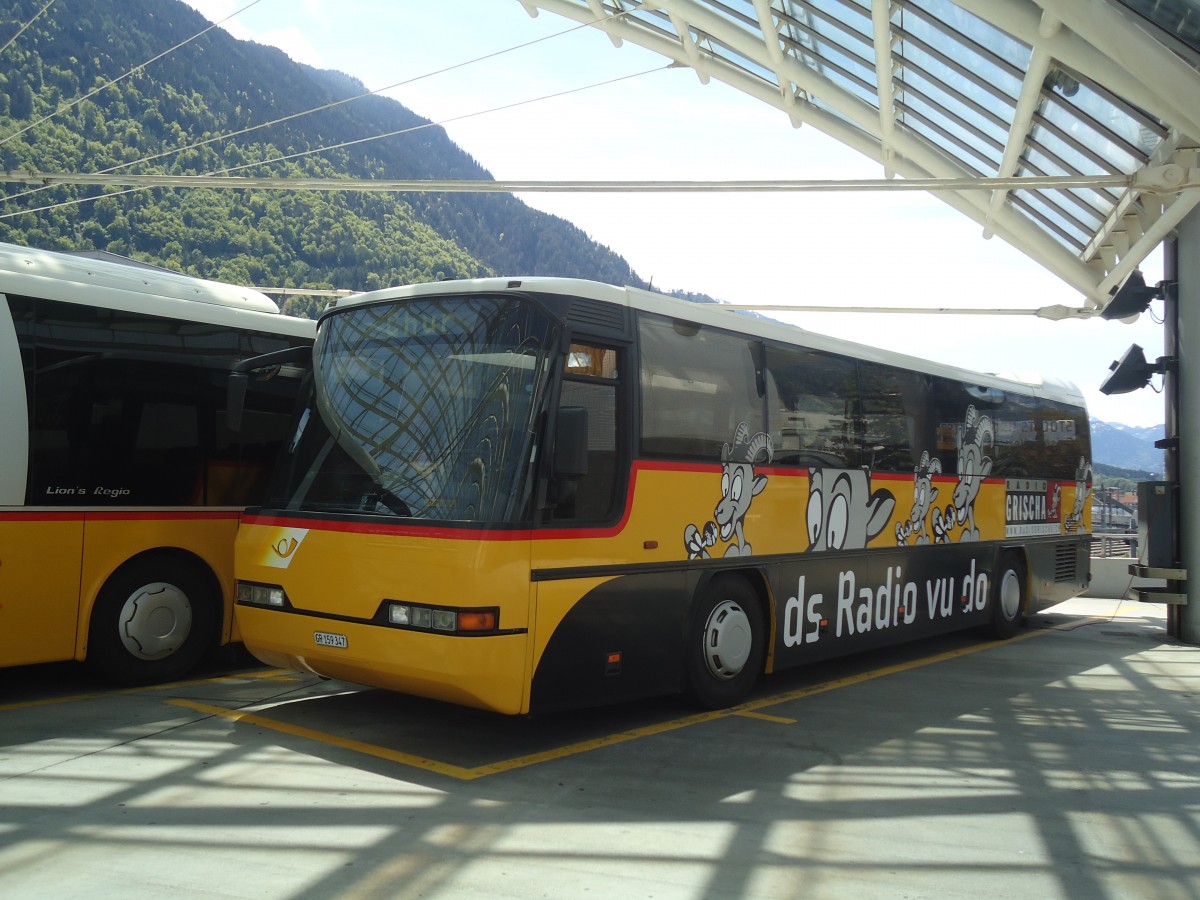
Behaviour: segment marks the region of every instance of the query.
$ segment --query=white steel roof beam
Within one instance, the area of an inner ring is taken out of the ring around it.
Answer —
[[[805,104],[804,120],[883,166],[879,112],[799,61],[787,56],[782,64],[785,77],[809,94],[820,98],[847,118],[834,115],[813,104]],[[1060,277],[1095,303],[1106,299],[1096,286],[1100,275],[1063,246],[1051,240],[1028,219],[1005,206],[991,220],[991,231]],[[904,177],[971,177],[950,157],[925,141],[898,129],[894,140],[896,173]],[[690,0],[650,1],[645,5],[670,9],[749,59],[762,59],[766,52],[762,41],[749,39],[745,30],[735,29],[718,15]],[[719,80],[786,113],[778,87],[716,56],[704,56],[701,63],[707,72]],[[684,65],[689,64],[679,42],[646,27],[631,17],[616,19],[609,17],[604,30]],[[934,195],[982,226],[988,225],[990,208],[988,198],[975,192],[934,191]],[[579,22],[594,22],[591,12],[575,0],[536,0],[539,7]]]
[[[1047,0],[997,3],[993,0],[954,0],[957,5],[1033,47],[1041,47],[1060,63],[1103,86],[1161,121],[1174,124],[1191,137],[1200,139],[1200,109],[1194,99],[1200,97],[1200,74],[1152,38],[1138,25],[1116,11],[1107,2],[1081,2],[1077,0]],[[1047,38],[1040,30],[1045,12],[1065,25]],[[1193,98],[1191,103],[1178,103],[1181,98]]]
[[[780,44],[779,25],[769,0],[754,0],[754,6],[763,36],[764,44],[771,67],[775,73],[784,107],[790,118],[794,127],[800,127],[803,122],[803,117],[797,103],[791,82],[783,75],[782,68],[784,54]]]
[[[1042,87],[1052,65],[1052,58],[1041,47],[1034,47],[1023,80],[1015,108],[1012,122],[1009,127],[1000,167],[997,173],[999,177],[1008,177],[1017,172],[1042,94]],[[989,223],[1003,207],[1008,191],[998,190],[991,195],[988,218]],[[985,224],[984,237],[991,237],[990,226]]]
[[[1129,217],[1126,213],[1135,208],[1135,200],[1139,198],[1139,192],[1131,189],[1105,226],[1109,231],[1101,231],[1093,241],[1097,243],[1103,239],[1108,243],[1088,248],[1106,261],[1107,273],[1097,286],[1104,295],[1123,282],[1126,276],[1176,228],[1188,214],[1200,204],[1200,188],[1190,187],[1177,194],[1161,196],[1141,195],[1142,200],[1155,203],[1155,209],[1139,220],[1139,231],[1128,235],[1118,231],[1114,221],[1119,215],[1123,223]],[[1190,184],[1187,173],[1195,173],[1200,163],[1200,149],[1179,149],[1174,156],[1174,163],[1183,168],[1182,181]],[[1124,254],[1117,253],[1117,259],[1110,259],[1118,236],[1124,237],[1127,248]],[[1152,176],[1170,169],[1161,169],[1147,172]],[[1162,178],[1154,178],[1160,185]],[[1131,237],[1137,238],[1129,243]]]
[[[1086,296],[1097,301],[1103,299],[1096,289],[1097,274],[1066,248],[1046,239],[1045,234],[1022,215],[1005,206],[992,216],[988,199],[975,193],[934,192],[934,194],[1045,266]],[[821,98],[882,145],[883,139],[877,111],[790,55],[783,62],[785,76],[812,95]],[[970,177],[957,162],[934,146],[904,131],[896,130],[893,135],[893,148],[915,165],[907,166],[895,155],[891,161],[897,173],[912,177]],[[670,0],[671,10],[684,16],[693,26],[712,35],[746,58],[755,59],[763,44],[709,9],[691,0]],[[709,60],[714,76],[741,89],[749,81],[765,84],[761,79],[740,77],[735,83],[722,76],[722,65],[745,76],[743,71],[716,58]],[[851,143],[839,135],[847,130],[839,127],[835,132],[827,132],[854,146],[883,165],[885,161],[878,147],[863,141],[863,134]],[[616,23],[634,27],[625,34],[629,40],[645,45],[634,30],[637,23]],[[811,113],[805,116],[811,123],[826,130]],[[763,99],[779,107],[773,91]],[[753,91],[754,96],[762,96],[762,91]],[[821,121],[837,119],[829,115]]]
[[[1116,63],[1121,71],[1141,82],[1149,93],[1158,95],[1165,115],[1154,114],[1166,122],[1189,120],[1195,125],[1200,125],[1200,105],[1195,101],[1200,87],[1200,73],[1169,50],[1147,32],[1145,24],[1111,2],[1097,3],[1092,0],[1039,0],[1041,6],[1100,52],[1111,64]],[[1200,138],[1200,133],[1189,129],[1190,136]],[[1105,79],[1101,79],[1102,83],[1112,83]],[[1144,107],[1153,112],[1154,107]]]
[[[613,45],[618,48],[622,46],[621,38],[613,34],[608,27],[608,22],[612,16],[602,5],[601,0],[587,0],[588,6],[592,14],[589,19],[574,15],[569,16],[579,21],[591,24],[608,35]],[[546,6],[531,0],[517,0],[531,18],[536,18],[539,13],[539,6]],[[555,10],[558,14],[565,15],[565,13]]]
[[[701,53],[698,43],[692,36],[688,22],[668,7],[667,12],[670,20],[677,34],[685,55],[687,64],[695,70],[699,79],[702,84],[707,84],[709,80],[707,72],[701,63]]]
[[[875,49],[880,128],[882,136],[881,153],[885,177],[891,179],[895,174],[893,161],[895,153],[893,145],[896,113],[893,67],[891,18],[894,8],[892,0],[872,0],[873,43]]]

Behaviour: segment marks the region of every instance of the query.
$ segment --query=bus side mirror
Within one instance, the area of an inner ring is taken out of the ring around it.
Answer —
[[[554,454],[554,475],[560,479],[576,479],[586,476],[588,471],[588,420],[586,407],[560,407],[557,413]]]
[[[240,431],[249,380],[249,373],[261,370],[277,369],[285,365],[311,366],[312,345],[303,344],[283,349],[240,361],[232,367],[227,386],[227,403],[226,407],[227,423],[230,430],[236,433]]]
[[[240,431],[248,382],[248,375],[243,372],[232,372],[228,378],[226,410],[228,429],[235,433]]]

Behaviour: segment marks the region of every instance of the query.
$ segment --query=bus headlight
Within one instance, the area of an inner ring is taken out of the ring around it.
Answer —
[[[285,591],[281,586],[244,582],[237,582],[236,599],[239,604],[284,608],[289,605],[287,599]]]
[[[436,631],[446,633],[485,633],[497,631],[498,611],[494,609],[468,609],[460,610],[428,607],[388,601],[387,606],[387,617],[389,624],[414,629]]]

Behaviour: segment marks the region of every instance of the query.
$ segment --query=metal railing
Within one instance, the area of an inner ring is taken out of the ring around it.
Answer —
[[[1096,558],[1129,558],[1136,559],[1138,554],[1138,534],[1134,532],[1094,532],[1092,533],[1091,550],[1091,557]]]

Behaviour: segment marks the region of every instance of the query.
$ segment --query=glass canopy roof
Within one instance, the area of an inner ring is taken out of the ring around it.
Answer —
[[[1200,199],[1200,175],[1194,147],[1200,136],[1200,0],[1098,0],[1038,0],[1038,4],[1000,0],[519,0],[532,15],[542,9],[602,28],[617,43],[628,40],[695,69],[703,81],[714,77],[781,109],[796,125],[811,124],[880,162],[886,177],[954,179],[955,188],[937,195],[1066,280],[1087,298],[1078,315],[1091,315]],[[1030,185],[1024,178],[1060,180]]]

